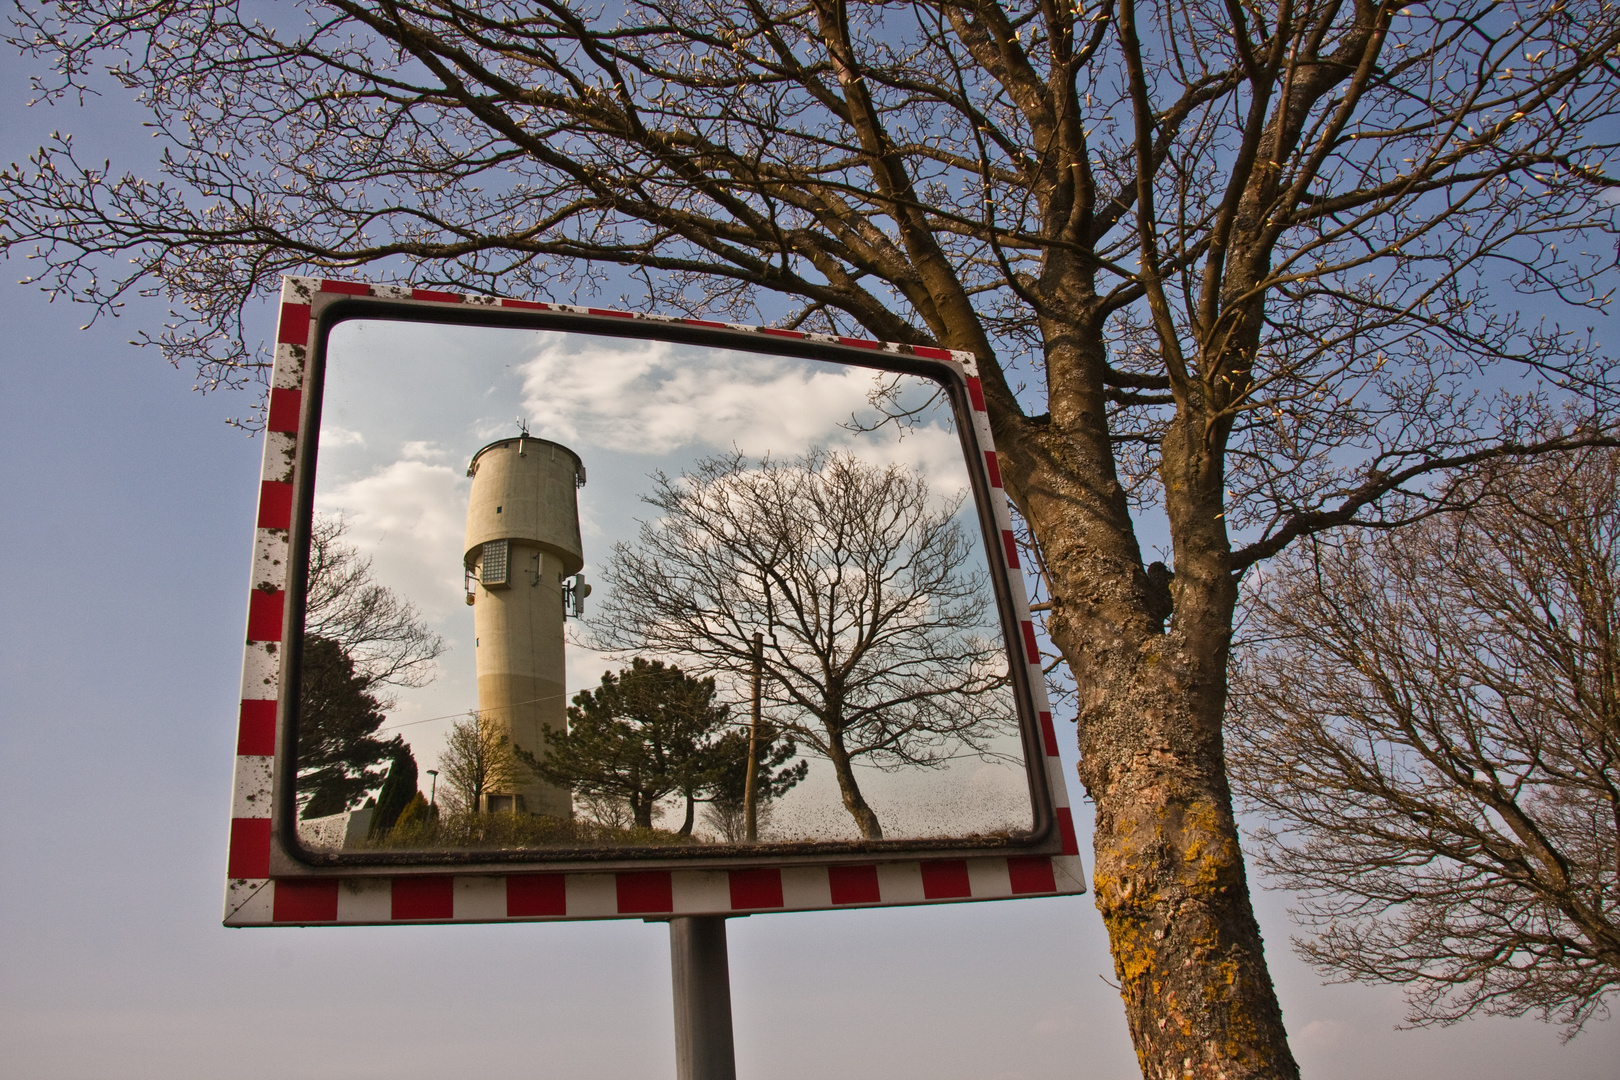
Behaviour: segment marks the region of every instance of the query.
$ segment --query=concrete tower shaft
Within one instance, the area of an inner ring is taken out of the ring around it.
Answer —
[[[478,579],[473,595],[480,721],[509,736],[513,745],[542,758],[546,752],[545,728],[566,728],[563,579],[583,567],[575,489],[583,482],[583,466],[575,453],[559,444],[525,435],[493,442],[474,455],[468,473],[472,480],[464,546],[464,565]],[[492,793],[490,808],[511,808],[558,817],[572,816],[570,791],[535,781],[516,790]]]

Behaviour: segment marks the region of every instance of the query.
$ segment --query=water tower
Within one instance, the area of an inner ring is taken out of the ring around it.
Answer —
[[[583,583],[576,577],[583,566],[576,495],[586,476],[580,458],[567,447],[526,434],[490,443],[473,456],[468,472],[472,480],[464,546],[464,565],[468,575],[468,602],[473,604],[480,721],[509,736],[514,746],[542,758],[546,751],[545,729],[566,730],[564,619],[569,610],[577,611]],[[534,780],[516,790],[492,792],[481,809],[521,811],[563,818],[573,814],[569,790]]]

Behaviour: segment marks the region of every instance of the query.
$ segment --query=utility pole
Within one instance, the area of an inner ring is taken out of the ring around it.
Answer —
[[[755,631],[752,641],[752,692],[751,715],[745,778],[745,839],[751,843],[758,840],[757,819],[757,774],[758,744],[761,715],[763,646],[762,633]]]

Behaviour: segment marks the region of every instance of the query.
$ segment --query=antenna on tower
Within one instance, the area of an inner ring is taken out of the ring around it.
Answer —
[[[530,433],[527,419],[523,417],[519,417],[515,420],[520,429],[520,438],[525,438],[529,437]]]

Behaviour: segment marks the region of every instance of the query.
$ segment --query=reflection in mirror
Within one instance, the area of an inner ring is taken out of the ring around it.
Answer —
[[[1002,636],[960,440],[940,387],[918,376],[694,346],[559,333],[359,320],[336,325],[327,347],[297,726],[297,810],[301,843],[321,852],[646,849],[670,853],[876,841],[995,843],[1031,829],[1032,805]]]

